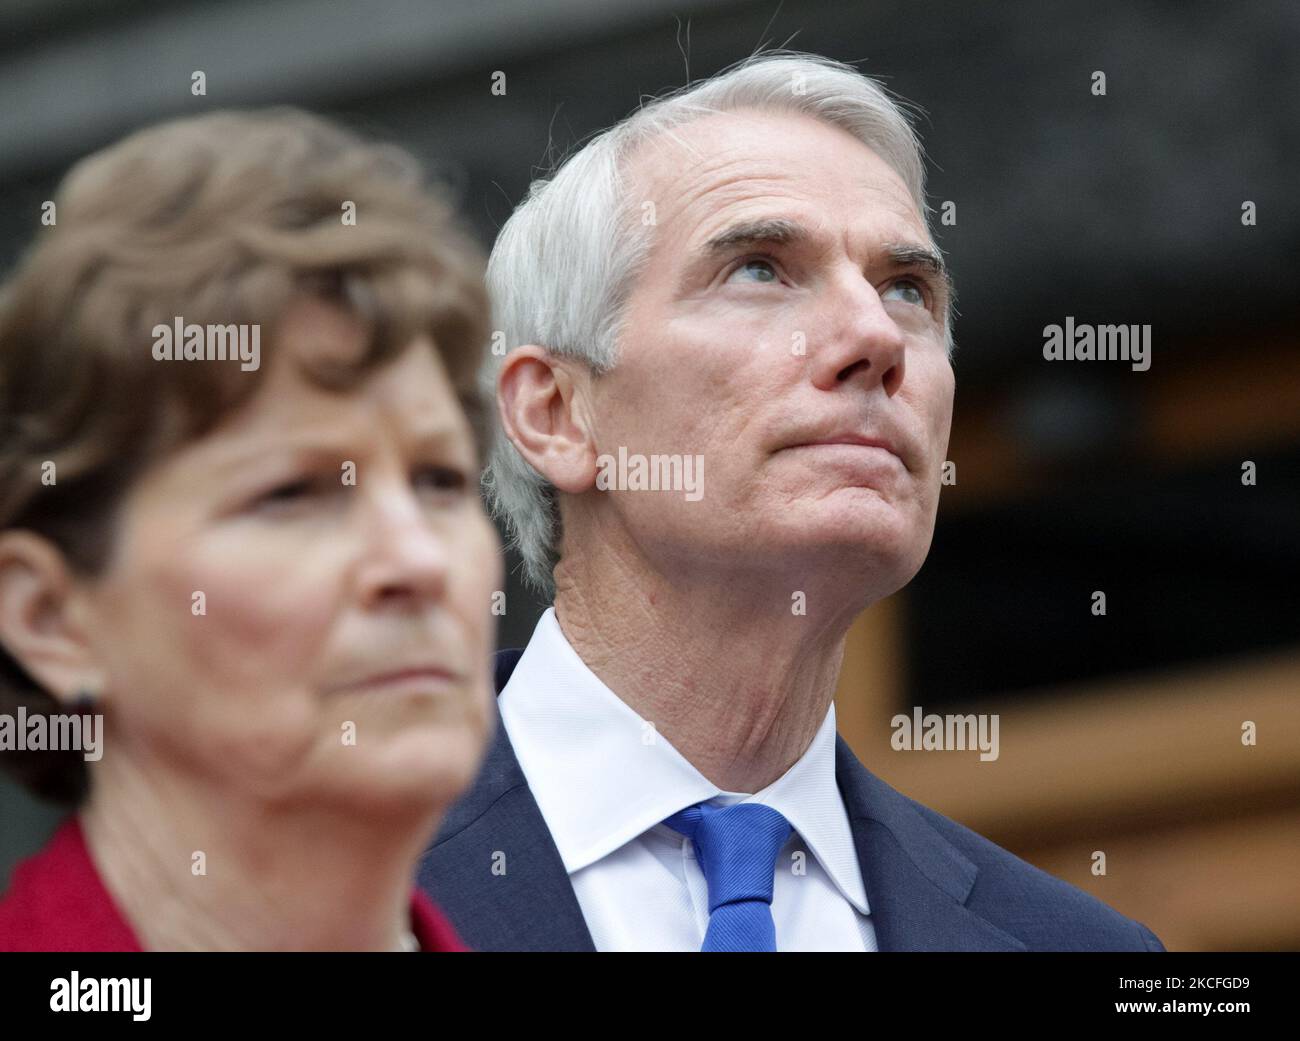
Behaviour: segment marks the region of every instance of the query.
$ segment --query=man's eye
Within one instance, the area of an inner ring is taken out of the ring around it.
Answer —
[[[924,290],[920,283],[912,279],[900,279],[889,285],[881,299],[888,298],[888,295],[896,290],[903,290],[902,295],[897,298],[907,303],[922,307],[926,306]]]
[[[770,261],[760,258],[751,258],[741,263],[728,277],[728,282],[739,277],[739,281],[763,283],[773,283],[780,280],[774,265]]]

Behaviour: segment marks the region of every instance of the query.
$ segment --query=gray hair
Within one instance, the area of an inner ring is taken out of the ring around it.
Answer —
[[[486,276],[496,315],[498,341],[508,345],[538,344],[556,355],[582,360],[598,375],[615,365],[626,302],[634,279],[650,247],[650,229],[641,229],[635,202],[625,190],[623,166],[639,144],[700,117],[744,108],[805,114],[850,132],[880,156],[902,178],[928,228],[923,150],[902,106],[879,83],[847,65],[818,56],[776,50],[748,58],[720,74],[652,100],[623,121],[592,138],[549,178],[536,180],[500,232],[490,257]],[[494,514],[504,521],[509,541],[522,555],[525,581],[549,600],[554,596],[553,570],[558,558],[560,520],[555,488],[526,461],[498,425],[482,483]],[[499,357],[490,356],[483,372],[484,389],[494,398]],[[950,317],[944,321],[948,353],[953,351]]]

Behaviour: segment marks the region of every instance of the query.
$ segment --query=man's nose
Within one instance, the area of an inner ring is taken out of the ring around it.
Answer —
[[[851,271],[840,276],[834,283],[824,304],[828,318],[822,343],[809,344],[813,382],[820,389],[829,391],[844,383],[853,382],[863,387],[882,386],[890,397],[897,392],[903,380],[905,364],[905,335],[886,310],[878,292],[868,279],[859,272]]]
[[[450,551],[445,530],[436,523],[409,484],[392,482],[371,490],[365,509],[359,512],[358,523],[364,526],[361,539],[363,557],[358,568],[358,580],[363,606],[376,607],[389,605],[415,607],[440,600],[446,591]]]

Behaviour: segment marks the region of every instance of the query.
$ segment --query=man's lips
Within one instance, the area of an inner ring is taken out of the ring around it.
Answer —
[[[884,437],[875,437],[849,432],[810,439],[788,446],[792,448],[802,448],[828,446],[844,446],[858,448],[883,450],[891,455],[906,468],[906,462],[894,443]]]

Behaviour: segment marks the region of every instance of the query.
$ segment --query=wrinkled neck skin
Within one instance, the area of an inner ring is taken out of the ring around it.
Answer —
[[[411,930],[410,909],[414,864],[443,814],[427,806],[371,815],[322,806],[273,807],[216,788],[211,782],[193,778],[156,760],[148,761],[119,745],[116,754],[95,764],[91,794],[80,815],[89,851],[109,892],[145,950],[204,951],[402,950],[402,938]],[[194,874],[195,854],[202,852],[206,874]]]
[[[754,794],[778,779],[804,754],[824,720],[834,697],[849,625],[876,597],[865,594],[862,576],[824,567],[763,568],[750,566],[726,569],[690,560],[680,567],[651,569],[636,551],[615,538],[584,539],[582,555],[562,555],[555,570],[557,619],[564,634],[588,668],[716,786],[725,791]],[[796,590],[806,595],[806,615],[792,610]],[[809,574],[825,576],[809,582]]]

